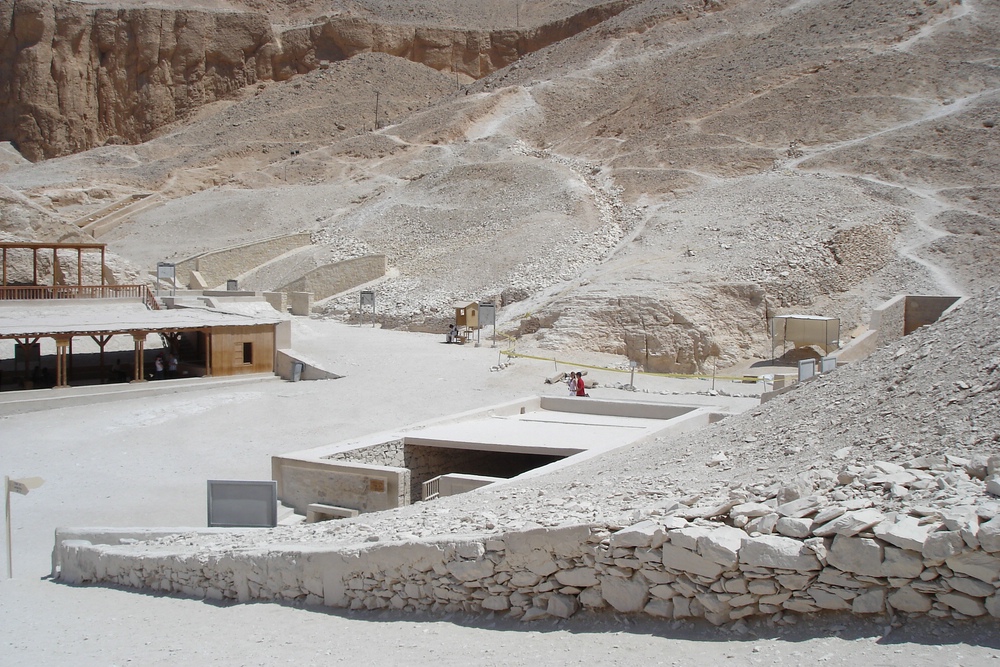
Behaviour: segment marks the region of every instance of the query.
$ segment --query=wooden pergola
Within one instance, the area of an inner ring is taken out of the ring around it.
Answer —
[[[101,258],[100,266],[101,280],[100,285],[104,286],[104,270],[106,254],[106,245],[97,243],[41,243],[19,242],[0,242],[0,251],[2,251],[2,286],[6,288],[8,284],[8,251],[13,250],[31,250],[33,260],[32,285],[38,286],[38,263],[39,251],[52,251],[53,268],[52,287],[56,286],[56,269],[59,265],[59,251],[75,251],[77,255],[77,279],[76,286],[83,286],[82,264],[83,254],[86,251],[100,252]]]

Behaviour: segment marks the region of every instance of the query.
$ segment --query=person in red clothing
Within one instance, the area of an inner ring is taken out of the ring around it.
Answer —
[[[576,396],[580,396],[589,397],[589,395],[586,391],[586,387],[581,372],[576,372],[577,383]]]

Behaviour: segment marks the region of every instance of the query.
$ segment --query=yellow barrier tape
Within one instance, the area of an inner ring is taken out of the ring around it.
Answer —
[[[509,357],[513,357],[537,360],[564,364],[570,366],[587,369],[629,374],[633,372],[631,369],[621,369],[590,365],[567,361],[549,357],[544,357],[522,354],[511,351],[506,351],[502,353]],[[684,379],[709,379],[743,381],[744,376],[731,376],[704,374],[659,373],[634,370],[635,374],[656,377],[662,377]]]

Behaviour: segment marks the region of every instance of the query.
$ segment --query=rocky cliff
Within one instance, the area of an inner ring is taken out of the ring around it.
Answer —
[[[28,159],[35,160],[72,153],[108,143],[131,143],[144,140],[155,130],[182,117],[201,106],[261,80],[283,80],[318,67],[321,61],[341,60],[365,52],[382,52],[419,62],[439,70],[456,71],[473,78],[482,77],[532,52],[590,27],[623,10],[631,1],[618,0],[536,28],[484,31],[395,24],[383,25],[349,15],[322,17],[312,24],[279,31],[264,14],[186,9],[104,7],[43,0],[0,0],[0,140],[11,140]]]

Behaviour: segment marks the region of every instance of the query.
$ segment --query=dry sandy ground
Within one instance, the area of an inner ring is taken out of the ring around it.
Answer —
[[[679,664],[899,664],[991,664],[999,655],[991,625],[910,624],[886,634],[884,623],[833,618],[781,628],[752,624],[752,633],[740,637],[699,623],[657,623],[612,615],[523,624],[492,617],[359,614],[265,604],[227,606],[100,588],[74,588],[46,580],[55,526],[204,526],[205,479],[267,479],[270,455],[305,448],[536,393],[563,394],[563,387],[541,382],[557,367],[555,363],[520,359],[502,372],[489,371],[499,358],[499,348],[443,345],[439,336],[355,327],[313,320],[295,320],[295,347],[348,376],[336,381],[289,383],[273,379],[25,414],[10,414],[11,407],[0,408],[0,459],[11,476],[41,475],[47,483],[26,497],[13,497],[14,579],[0,584],[0,661],[4,664],[148,665],[201,664],[241,665],[373,663],[398,664]],[[692,392],[684,400],[701,400],[711,381],[642,377],[635,384],[655,392]],[[591,376],[608,385],[627,380],[627,375],[591,370]],[[596,397],[621,398],[623,391],[605,386],[590,391]],[[611,363],[614,358],[589,355],[572,361]],[[719,389],[746,391],[742,386],[719,381]],[[647,392],[643,400],[670,400],[669,396]],[[753,400],[729,399],[735,407]]]

